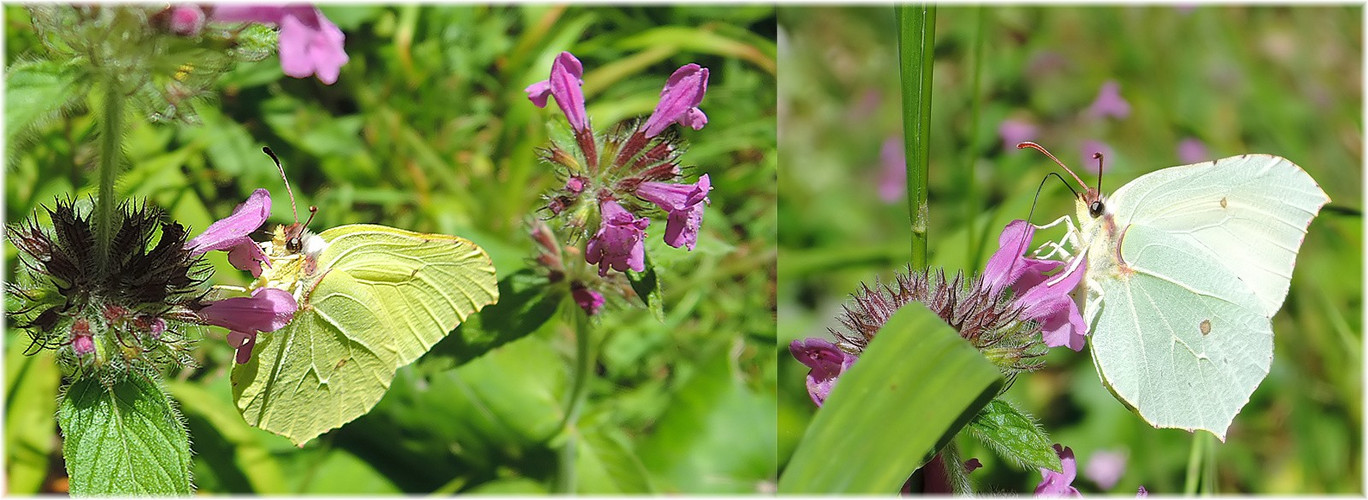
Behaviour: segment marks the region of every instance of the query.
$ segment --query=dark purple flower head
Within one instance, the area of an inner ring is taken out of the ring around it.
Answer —
[[[573,129],[578,133],[588,130],[588,120],[583,93],[581,87],[583,70],[581,62],[569,52],[561,52],[553,62],[549,80],[535,83],[525,89],[529,98],[537,107],[545,107],[548,95],[555,98],[558,106],[563,112]]]
[[[596,315],[601,309],[605,302],[604,296],[600,293],[594,290],[590,289],[579,283],[575,283],[571,289],[572,297],[578,306],[591,316]]]
[[[257,243],[250,239],[249,235],[260,227],[269,216],[271,202],[269,192],[264,189],[256,189],[246,201],[236,207],[231,215],[213,223],[200,235],[186,242],[185,249],[195,256],[217,250],[228,251],[229,262],[237,269],[251,271],[255,278],[261,275],[261,263],[269,263],[269,259]]]
[[[1129,103],[1119,95],[1119,84],[1114,81],[1108,81],[1101,88],[1096,98],[1088,110],[1088,114],[1098,118],[1113,117],[1119,119],[1127,118],[1131,110]]]
[[[857,357],[842,350],[834,344],[819,338],[809,338],[805,340],[794,340],[790,345],[791,354],[810,369],[806,379],[806,384],[811,398],[816,405],[820,407],[828,396],[840,374],[849,369]]]
[[[887,138],[881,146],[880,157],[881,170],[879,185],[879,196],[884,202],[891,203],[900,199],[906,194],[906,168],[905,151],[903,145],[903,139],[901,135],[895,135]]]
[[[1022,119],[1006,119],[999,124],[998,133],[1003,143],[1003,149],[1010,151],[1014,151],[1018,149],[1017,144],[1025,141],[1029,141],[1037,139],[1038,131],[1038,127],[1029,121]]]
[[[1193,164],[1208,160],[1211,156],[1205,144],[1201,141],[1192,137],[1187,137],[1180,141],[1177,147],[1177,156],[1182,164]]]
[[[613,200],[608,199],[600,202],[601,219],[600,226],[597,232],[588,243],[585,256],[587,263],[599,265],[599,276],[606,276],[608,267],[622,272],[629,269],[639,272],[645,270],[644,251],[645,230],[649,225],[649,219],[636,217]]]
[[[661,93],[661,98],[652,114],[642,126],[642,131],[647,138],[658,136],[673,122],[699,130],[707,123],[707,117],[697,106],[701,103],[707,88],[709,70],[696,64],[690,63],[679,68],[669,77]]]
[[[676,248],[684,245],[690,250],[694,249],[705,206],[709,202],[708,194],[711,189],[709,175],[703,174],[695,184],[680,184],[656,182],[644,182],[639,185],[636,192],[637,196],[656,205],[668,213],[667,223],[664,239],[667,244]]]
[[[1005,227],[999,238],[1000,247],[989,260],[983,276],[990,289],[997,293],[1007,288],[1011,289],[1021,310],[1019,318],[1036,321],[1041,324],[1044,343],[1052,347],[1066,346],[1079,352],[1085,343],[1086,325],[1076,303],[1069,294],[1082,279],[1086,271],[1086,261],[1080,262],[1070,271],[1067,263],[1024,257],[1023,252],[1028,248],[1035,227],[1021,220],[1014,220]],[[1045,274],[1061,269],[1069,274],[1061,279],[1056,275]]]
[[[315,74],[322,83],[331,85],[337,81],[341,67],[350,60],[344,49],[344,33],[313,6],[305,5],[278,6],[228,5],[216,6],[209,21],[225,23],[252,22],[280,26],[279,53],[283,73],[294,78],[305,78]]]
[[[239,363],[245,363],[250,359],[251,347],[254,343],[256,333],[274,331],[287,325],[292,319],[297,309],[297,303],[293,295],[286,291],[276,288],[264,287],[253,290],[250,297],[234,297],[207,303],[197,314],[201,323],[224,327],[230,330],[229,343],[238,350],[237,359]]]
[[[1143,497],[1147,497],[1148,493],[1147,489],[1143,486],[1139,486],[1136,497],[1138,498]]]
[[[1040,468],[1043,478],[1034,491],[1035,496],[1081,496],[1079,491],[1071,484],[1076,476],[1076,462],[1072,449],[1055,444],[1054,448],[1061,461],[1063,471],[1055,471],[1044,468]]]

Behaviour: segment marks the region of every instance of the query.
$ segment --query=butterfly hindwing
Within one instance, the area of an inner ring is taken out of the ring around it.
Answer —
[[[317,235],[325,245],[281,258],[281,272],[296,266],[299,270],[294,289],[299,305],[293,321],[278,331],[260,334],[250,362],[233,367],[234,394],[245,419],[253,425],[285,436],[300,445],[371,410],[388,388],[397,369],[417,359],[473,313],[498,299],[494,268],[486,252],[467,240],[453,236],[417,233],[376,225],[349,225],[330,229]]]

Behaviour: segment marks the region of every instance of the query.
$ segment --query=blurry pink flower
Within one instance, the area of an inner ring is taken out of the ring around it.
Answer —
[[[1210,154],[1205,144],[1196,138],[1186,137],[1180,141],[1177,147],[1177,153],[1180,163],[1185,164],[1192,164],[1197,163],[1211,159]]]
[[[1093,452],[1083,474],[1103,490],[1108,490],[1115,486],[1124,472],[1127,459],[1125,454],[1117,452],[1105,451]]]
[[[1104,161],[1114,161],[1114,152],[1110,146],[1100,141],[1090,139],[1084,141],[1080,147],[1080,152],[1084,168],[1096,175],[1100,175],[1106,167],[1106,162],[1099,163],[1098,159],[1094,158],[1094,153],[1102,153]]]
[[[205,23],[205,15],[203,11],[199,6],[190,4],[172,7],[169,18],[169,23],[171,31],[182,36],[194,36],[200,33]]]
[[[580,308],[584,310],[586,314],[592,316],[597,314],[601,309],[605,301],[604,296],[598,292],[587,288],[576,282],[572,287],[572,297]]]
[[[1072,449],[1055,444],[1054,448],[1061,461],[1063,471],[1055,471],[1044,468],[1038,468],[1042,474],[1042,480],[1034,490],[1035,496],[1081,496],[1079,491],[1071,484],[1076,476],[1076,462]]]
[[[817,406],[821,407],[840,375],[847,370],[859,358],[842,350],[831,342],[818,338],[809,338],[805,340],[794,340],[790,345],[790,352],[799,361],[811,369],[806,378],[806,383],[810,397]]]
[[[1114,81],[1108,81],[1103,85],[1094,101],[1088,109],[1090,115],[1098,118],[1113,117],[1119,119],[1126,118],[1130,112],[1130,105],[1119,93],[1119,84]]]
[[[709,70],[696,64],[690,63],[679,68],[669,77],[661,93],[661,97],[653,113],[642,125],[642,131],[646,137],[654,137],[662,132],[673,122],[699,130],[707,123],[707,117],[697,106],[701,103],[707,88]]]
[[[1000,137],[1003,142],[1003,149],[1010,151],[1015,151],[1019,142],[1035,140],[1038,134],[1038,129],[1036,125],[1028,121],[1019,119],[1009,119],[1001,121],[998,131]]]
[[[250,22],[280,26],[279,43],[279,55],[283,72],[287,75],[296,78],[305,78],[315,74],[322,83],[331,85],[336,82],[342,66],[350,60],[344,49],[344,33],[316,8],[310,5],[272,6],[224,4],[214,8],[210,21],[223,23]]]
[[[882,145],[880,155],[881,170],[879,184],[879,195],[884,202],[891,203],[900,199],[906,194],[906,167],[905,154],[901,135],[895,135],[886,139]]]

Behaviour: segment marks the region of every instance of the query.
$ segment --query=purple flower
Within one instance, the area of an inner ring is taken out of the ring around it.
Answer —
[[[197,312],[201,323],[224,327],[231,331],[227,341],[238,350],[236,358],[239,364],[244,364],[249,360],[257,332],[268,332],[277,330],[290,322],[297,309],[296,299],[288,292],[277,288],[263,287],[253,291],[251,297],[235,297],[211,302]]]
[[[556,98],[557,103],[572,127],[577,133],[588,129],[588,121],[584,97],[581,87],[583,82],[581,78],[583,73],[581,62],[569,52],[561,52],[553,63],[549,80],[534,83],[525,88],[529,98],[537,107],[545,107],[548,95]]]
[[[582,308],[588,315],[592,316],[597,314],[601,309],[605,301],[604,296],[598,292],[587,288],[582,285],[576,284],[572,289],[572,297],[578,306]]]
[[[84,356],[95,352],[95,347],[89,321],[84,318],[77,318],[73,323],[71,330],[72,339],[71,344],[74,353],[79,356]]]
[[[1111,116],[1119,119],[1126,118],[1130,112],[1130,105],[1119,93],[1119,84],[1114,81],[1108,81],[1103,85],[1094,101],[1087,110],[1089,115],[1100,118]]]
[[[1210,158],[1210,154],[1205,144],[1196,138],[1186,137],[1180,141],[1177,147],[1177,154],[1181,163],[1186,164],[1192,164],[1201,162]]]
[[[711,189],[709,175],[703,174],[694,185],[656,182],[644,182],[637,188],[636,196],[655,204],[668,213],[667,224],[663,241],[676,249],[682,245],[691,250],[695,248],[698,233],[705,206],[710,202],[707,196]]]
[[[1116,485],[1125,470],[1126,456],[1122,453],[1106,451],[1099,451],[1092,454],[1083,474],[1105,491]]]
[[[1035,496],[1081,496],[1079,491],[1071,485],[1076,476],[1076,461],[1071,448],[1065,447],[1061,448],[1060,444],[1055,444],[1054,448],[1061,461],[1063,471],[1054,471],[1044,468],[1040,468],[1043,478],[1034,491]]]
[[[1015,151],[1018,143],[1033,140],[1037,138],[1038,130],[1037,126],[1029,121],[1016,119],[1006,119],[999,124],[998,131],[999,135],[1003,143],[1004,150]]]
[[[670,124],[675,123],[691,127],[696,130],[701,129],[707,122],[707,116],[697,107],[701,102],[706,91],[709,70],[696,64],[690,63],[679,68],[669,77],[661,93],[661,98],[652,114],[644,123],[642,129],[646,137],[653,137],[664,131]]]
[[[881,171],[879,185],[879,194],[881,199],[886,202],[891,203],[896,201],[904,196],[906,191],[906,170],[905,151],[903,147],[902,137],[898,135],[887,138],[882,145],[880,153]]]
[[[1138,489],[1136,497],[1138,498],[1141,497],[1146,497],[1148,496],[1148,492],[1144,486],[1140,486]]]
[[[585,257],[588,264],[599,264],[599,276],[606,276],[609,267],[621,272],[630,269],[637,272],[644,271],[644,246],[645,230],[649,225],[649,218],[637,218],[612,199],[608,199],[600,202],[601,218],[599,230],[587,244]]]
[[[170,31],[183,36],[194,36],[200,33],[205,23],[205,15],[203,11],[199,6],[191,4],[172,7],[169,18]]]
[[[269,263],[269,259],[258,245],[248,235],[259,228],[269,216],[271,202],[269,192],[264,189],[256,189],[246,201],[236,207],[232,214],[210,225],[203,233],[186,242],[184,248],[193,254],[198,255],[217,250],[225,250],[229,252],[228,257],[230,263],[237,269],[251,271],[254,277],[261,276],[261,263]]]
[[[331,85],[336,82],[341,68],[349,59],[344,49],[344,33],[316,8],[308,5],[276,6],[220,5],[214,9],[211,21],[227,23],[240,22],[252,22],[278,25],[280,29],[279,42],[279,53],[282,69],[286,75],[296,78],[305,78],[315,74],[322,83]]]
[[[1033,235],[1035,227],[1021,220],[1014,220],[1005,227],[999,238],[1000,247],[990,258],[983,273],[985,282],[995,294],[1010,286],[1021,308],[1020,318],[1039,322],[1042,327],[1042,336],[1045,343],[1052,347],[1065,346],[1079,352],[1085,343],[1087,328],[1076,303],[1069,293],[1078,286],[1086,271],[1086,261],[1082,262],[1059,283],[1048,284],[1059,275],[1044,275],[1058,269],[1068,270],[1068,263],[1027,258],[1023,255]]]
[[[1080,147],[1080,152],[1082,156],[1085,167],[1089,172],[1099,175],[1104,171],[1105,165],[1093,156],[1096,153],[1101,153],[1105,158],[1114,158],[1114,153],[1111,147],[1104,143],[1096,140],[1084,140]]]
[[[820,407],[828,396],[840,374],[848,370],[858,358],[840,349],[836,345],[819,338],[809,338],[805,340],[794,340],[790,345],[791,354],[810,369],[806,379],[808,391],[813,402]]]

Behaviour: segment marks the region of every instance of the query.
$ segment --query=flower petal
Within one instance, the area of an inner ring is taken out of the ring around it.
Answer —
[[[544,108],[550,95],[551,89],[549,80],[544,80],[527,86],[524,90],[527,94],[528,99],[539,108]]]
[[[646,137],[653,137],[661,133],[671,124],[676,122],[699,129],[706,123],[706,116],[697,107],[701,102],[707,89],[708,69],[692,63],[678,68],[668,79],[661,93],[661,98],[652,114],[644,123],[641,130]]]
[[[1054,448],[1061,461],[1063,471],[1054,471],[1044,468],[1040,468],[1043,478],[1034,491],[1035,496],[1081,496],[1078,490],[1071,485],[1076,475],[1076,462],[1072,449],[1055,444]]]
[[[586,130],[588,126],[588,120],[582,88],[582,63],[569,52],[562,52],[553,63],[549,83],[552,96],[556,98],[557,104],[565,115],[571,126],[576,131]]]
[[[235,297],[212,302],[198,311],[199,320],[205,324],[221,326],[236,332],[268,332],[277,330],[290,322],[297,308],[297,304],[292,294],[277,288],[263,287],[253,291],[251,297]]]
[[[591,264],[598,264],[600,276],[606,276],[608,267],[622,272],[630,269],[637,272],[644,271],[644,248],[645,230],[649,225],[649,218],[637,218],[612,199],[607,199],[600,203],[601,220],[599,229],[586,246],[585,260]]]
[[[821,407],[840,375],[850,367],[858,358],[842,350],[832,343],[820,338],[809,338],[805,340],[794,340],[790,345],[790,352],[797,360],[810,368],[806,381],[810,397],[817,406]]]
[[[192,253],[197,255],[216,250],[228,250],[242,244],[241,240],[260,227],[269,216],[271,203],[269,192],[264,189],[256,189],[246,201],[236,207],[231,215],[213,223],[201,234],[186,242],[184,248]]]

